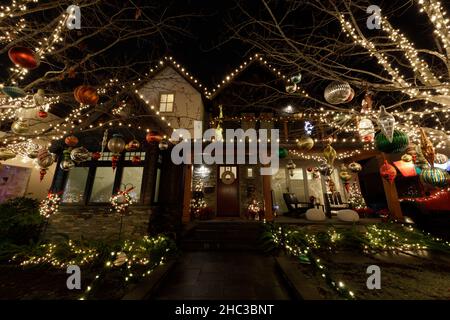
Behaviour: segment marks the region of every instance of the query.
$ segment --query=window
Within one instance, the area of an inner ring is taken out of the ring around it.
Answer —
[[[111,196],[113,192],[113,188],[114,184],[115,176],[112,171],[113,171],[111,167],[97,167],[93,184],[92,191],[90,199],[91,202],[109,202]]]
[[[247,168],[247,178],[253,178],[253,168]]]
[[[123,170],[121,184],[121,190],[127,190],[131,188],[133,189],[129,193],[133,200],[137,202],[140,198],[141,189],[143,172],[144,168],[142,167],[124,167]]]
[[[164,93],[165,94],[160,94],[160,107],[159,111],[162,112],[173,112],[174,98],[174,94],[172,93],[168,94]]]
[[[64,188],[64,192],[62,196],[62,203],[80,203],[84,201],[84,197],[85,189],[89,171],[89,167],[75,167],[70,170],[68,174],[67,180]]]

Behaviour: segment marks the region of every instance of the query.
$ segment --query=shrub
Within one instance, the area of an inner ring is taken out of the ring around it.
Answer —
[[[39,202],[35,199],[23,197],[19,197],[8,200],[0,205],[0,241],[7,241],[16,244],[28,244],[31,242],[37,242],[44,223],[44,218],[39,213]]]

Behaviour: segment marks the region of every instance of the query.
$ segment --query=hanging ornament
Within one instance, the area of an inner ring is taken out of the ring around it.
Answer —
[[[395,167],[390,164],[389,164],[387,160],[385,160],[383,165],[380,168],[380,172],[381,176],[392,184],[397,174]]]
[[[138,140],[134,139],[132,140],[128,143],[127,143],[125,147],[126,151],[135,151],[139,149],[140,148],[140,144]]]
[[[323,154],[327,162],[330,166],[333,166],[337,155],[336,150],[330,145],[332,144],[328,144],[325,149],[324,148]]]
[[[163,138],[159,133],[155,131],[150,131],[152,132],[147,133],[146,138],[146,140],[148,143],[157,142],[159,143]]]
[[[17,98],[24,97],[27,95],[25,91],[17,87],[9,86],[5,86],[1,88],[1,91],[8,96],[14,99]]]
[[[117,163],[119,159],[119,154],[124,150],[125,146],[125,142],[120,134],[114,134],[112,138],[109,140],[107,145],[109,150],[113,153],[112,160],[112,164],[113,172],[117,166]]]
[[[297,146],[300,151],[306,151],[304,152],[311,150],[314,146],[314,140],[309,136],[304,136],[300,138],[301,139],[297,142]]]
[[[286,168],[291,177],[295,176],[294,175],[294,170],[296,167],[296,166],[292,159],[290,160],[289,160],[286,166]]]
[[[410,142],[407,147],[405,151],[405,153],[412,156],[414,161],[415,156],[416,158],[417,153],[416,148],[417,150],[417,146],[414,143]]]
[[[382,152],[387,153],[396,153],[403,152],[407,147],[409,143],[409,139],[406,133],[398,130],[394,130],[393,140],[390,143],[384,134],[380,132],[376,134],[375,139],[375,144],[377,149]]]
[[[423,128],[420,128],[420,133],[421,139],[420,137],[421,143],[421,150],[423,155],[433,169],[434,165],[435,151],[433,145],[431,141],[426,134]]]
[[[299,72],[298,74],[291,77],[290,79],[292,83],[296,84],[300,83],[302,78],[302,74]]]
[[[141,161],[141,157],[137,155],[134,155],[131,160],[132,164],[135,165],[140,164]]]
[[[448,175],[444,170],[437,168],[426,168],[421,171],[420,175],[420,179],[423,183],[436,187],[443,188],[447,186],[448,184],[448,179],[449,179]]]
[[[333,169],[329,164],[324,161],[322,162],[321,162],[318,168],[319,172],[323,175],[326,176],[330,176],[333,170]]]
[[[60,163],[60,168],[65,171],[68,171],[74,167],[75,167],[75,163],[71,160],[70,155],[71,152],[67,149],[63,151],[63,159]]]
[[[368,118],[364,118],[359,121],[358,126],[358,130],[360,137],[363,142],[372,142],[374,138],[375,134],[375,129],[372,121]]]
[[[394,132],[395,126],[395,117],[390,114],[386,111],[384,106],[382,105],[380,108],[380,113],[378,117],[378,121],[382,132],[388,140],[388,141],[392,143],[393,139]]]
[[[49,115],[48,114],[45,110],[41,109],[40,109],[37,114],[39,118],[45,118]]]
[[[40,168],[40,181],[42,181],[46,173],[48,168],[54,163],[54,159],[53,155],[49,152],[47,148],[43,148],[38,151],[37,158],[37,163]]]
[[[71,134],[72,135],[67,136],[64,141],[65,141],[65,144],[70,147],[74,147],[78,144],[79,140],[77,137]]]
[[[107,128],[104,132],[102,140],[101,149],[101,150],[102,155],[107,144],[108,134],[108,130]]]
[[[310,173],[313,172],[313,168],[312,167],[309,167],[305,170],[308,170],[306,171]]]
[[[445,155],[441,153],[437,153],[436,152],[435,157],[434,163],[439,164],[446,164],[448,161],[448,157]]]
[[[70,153],[70,158],[77,163],[88,161],[90,157],[90,153],[86,148],[82,147],[77,147],[79,148],[74,148]]]
[[[314,167],[313,170],[312,174],[314,179],[316,179],[320,178],[320,174],[319,169],[318,167]]]
[[[87,105],[95,105],[97,104],[99,99],[99,95],[97,93],[95,88],[88,86],[82,85],[77,87],[74,91],[74,96],[76,101],[82,104]]]
[[[331,104],[339,104],[349,102],[353,99],[355,92],[347,82],[334,81],[329,84],[325,89],[324,93],[324,97],[327,102]]]
[[[29,126],[27,122],[27,121],[19,119],[12,123],[11,127],[11,131],[16,134],[26,134],[29,130]]]
[[[284,159],[282,158],[286,158],[288,154],[288,150],[285,148],[279,148],[278,150],[278,154],[279,158]]]
[[[8,55],[10,59],[14,64],[26,69],[31,70],[36,68],[39,66],[40,62],[38,55],[36,55],[34,51],[28,48],[22,47],[13,47],[8,51]]]
[[[367,91],[361,103],[362,109],[361,108],[361,113],[367,113],[371,111],[373,103],[373,97],[374,95],[372,91]]]
[[[158,146],[159,146],[159,149],[163,151],[163,150],[167,150],[169,146],[169,144],[167,140],[168,139],[162,139]]]
[[[34,101],[36,106],[41,106],[45,104],[45,93],[43,89],[38,89],[37,93],[33,95],[33,99]]]
[[[295,93],[297,90],[297,85],[295,84],[291,85],[286,85],[285,89],[287,93]]]
[[[413,157],[409,154],[405,154],[403,155],[402,155],[401,159],[404,163],[405,162],[409,163],[413,161]]]
[[[91,157],[92,160],[96,161],[100,159],[101,157],[101,153],[99,152],[92,152]]]
[[[357,173],[361,171],[362,171],[362,167],[359,163],[355,162],[353,162],[349,164],[348,168],[351,172],[356,173]]]
[[[17,157],[16,156],[16,152],[15,154],[12,150],[5,148],[0,148],[0,161],[3,161]]]

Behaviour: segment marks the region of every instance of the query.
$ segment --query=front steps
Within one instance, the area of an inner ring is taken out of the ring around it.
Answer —
[[[210,250],[215,251],[219,250],[242,251],[254,251],[259,250],[259,242],[262,230],[263,224],[262,222],[252,221],[214,221],[205,221],[199,222],[185,234],[181,241],[181,247],[183,250],[194,251],[206,251]]]

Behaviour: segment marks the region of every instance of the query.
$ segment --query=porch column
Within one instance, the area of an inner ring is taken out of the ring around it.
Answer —
[[[263,183],[263,195],[264,199],[265,217],[266,221],[273,221],[274,218],[273,213],[272,195],[271,190],[271,175],[262,175]]]
[[[403,215],[401,209],[396,186],[395,182],[391,183],[385,179],[381,178],[383,185],[388,206],[389,211],[394,218],[398,220],[403,221]],[[380,167],[382,166],[386,157],[382,152],[377,158]]]
[[[192,170],[192,165],[185,165],[184,169],[184,189],[183,204],[182,223],[185,224],[189,223],[191,219],[190,212],[190,208],[191,196],[192,192],[191,192]]]

